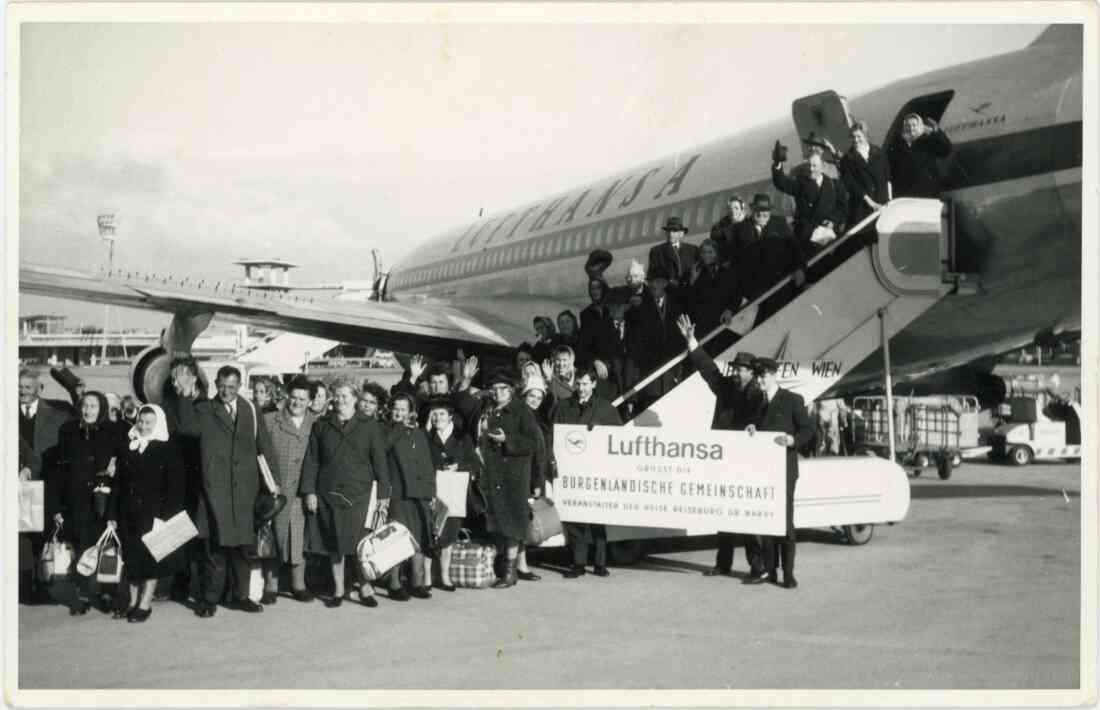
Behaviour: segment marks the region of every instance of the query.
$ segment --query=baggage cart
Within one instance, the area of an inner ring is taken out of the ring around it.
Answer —
[[[886,398],[882,396],[860,396],[852,400],[851,427],[852,446],[857,455],[877,455],[888,458],[890,449],[888,416],[893,417],[895,455],[898,463],[911,468],[914,476],[919,476],[925,468],[935,466],[941,479],[948,480],[954,469],[961,465],[965,454],[978,446],[978,417],[980,406],[976,397],[968,395],[937,395],[935,396],[893,396],[894,412],[888,412]]]

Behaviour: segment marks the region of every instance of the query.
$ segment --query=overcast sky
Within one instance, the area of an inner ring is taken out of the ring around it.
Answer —
[[[298,283],[370,278],[372,246],[391,264],[416,243],[460,222],[587,180],[790,113],[793,98],[831,88],[850,97],[907,75],[1024,47],[1041,31],[1040,25],[571,25],[357,24],[25,24],[21,60],[21,260],[95,269],[107,261],[96,227],[96,214],[113,211],[118,217],[117,266],[222,279],[239,276],[231,261],[244,256],[279,255],[302,264],[292,277]],[[77,321],[102,319],[102,308],[25,296],[19,311],[61,313]],[[127,325],[160,327],[167,317],[126,313]]]

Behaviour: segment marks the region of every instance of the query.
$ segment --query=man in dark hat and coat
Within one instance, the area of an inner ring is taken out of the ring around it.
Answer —
[[[667,218],[666,224],[662,228],[666,234],[666,241],[652,247],[649,253],[648,264],[648,272],[657,268],[668,275],[669,290],[675,291],[682,285],[689,284],[691,274],[698,257],[698,250],[696,246],[683,241],[688,229],[677,215]]]
[[[645,291],[637,304],[632,303],[625,315],[625,336],[628,371],[635,374],[638,378],[631,381],[635,384],[665,363],[684,349],[684,341],[676,325],[677,320],[683,311],[674,294],[668,292],[672,276],[660,263],[650,267]],[[681,365],[676,365],[647,385],[635,399],[635,411],[643,409],[677,385],[681,372]]]
[[[769,432],[784,432],[776,438],[776,443],[786,448],[786,534],[782,536],[763,536],[764,571],[749,578],[746,583],[757,584],[769,581],[778,582],[776,570],[782,557],[783,580],[781,585],[789,590],[798,586],[794,574],[795,550],[795,531],[793,517],[793,503],[795,487],[798,477],[798,449],[804,446],[813,438],[815,428],[809,416],[802,396],[779,387],[777,380],[778,363],[772,358],[757,358],[752,365],[765,402],[757,422],[746,427],[747,432],[754,433],[757,429]]]
[[[739,195],[730,195],[727,200],[728,212],[721,219],[712,226],[709,237],[718,244],[720,250],[719,261],[723,264],[732,264],[735,254],[735,243],[738,227],[747,221],[748,214],[745,203]]]
[[[709,354],[699,344],[694,332],[695,327],[688,316],[684,315],[678,320],[678,326],[686,341],[690,360],[716,397],[712,429],[742,431],[760,418],[764,404],[763,396],[756,385],[753,367],[755,357],[747,352],[737,352],[731,364],[733,377],[723,376]],[[718,532],[716,564],[713,568],[703,573],[707,576],[731,576],[734,546],[739,542],[744,542],[751,575],[757,576],[765,570],[761,541],[758,536]]]

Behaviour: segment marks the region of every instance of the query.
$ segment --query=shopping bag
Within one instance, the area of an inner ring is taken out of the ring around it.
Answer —
[[[458,535],[458,540],[452,546],[449,573],[453,583],[457,586],[467,588],[488,588],[493,584],[496,578],[493,565],[498,551],[494,545],[472,541],[468,530],[462,528]]]
[[[264,591],[264,579],[262,569],[262,563],[255,561],[249,561],[249,587],[248,596],[251,601],[258,603],[261,601]]]
[[[465,518],[467,514],[466,506],[467,494],[470,478],[469,472],[440,470],[436,472],[436,488],[437,496],[447,508],[449,517]]]
[[[108,529],[108,534],[101,544],[96,575],[96,580],[101,583],[119,583],[122,578],[123,563],[121,543],[114,529]]]
[[[45,525],[44,481],[22,481],[19,485],[19,532],[43,532]]]
[[[364,580],[374,581],[380,578],[391,569],[420,551],[417,543],[405,526],[397,522],[390,522],[376,529],[361,539],[357,545],[356,555]]]
[[[70,543],[61,541],[59,536],[63,524],[56,524],[51,537],[43,546],[38,568],[40,580],[48,583],[68,578],[73,561],[73,549]]]
[[[181,511],[167,520],[161,526],[154,526],[153,530],[143,535],[141,539],[155,561],[159,562],[190,540],[198,535],[197,529],[186,511]]]
[[[100,550],[103,543],[108,536],[110,528],[106,528],[98,539],[96,543],[86,549],[82,554],[77,563],[77,571],[80,575],[88,577],[96,574],[98,570]]]
[[[555,535],[562,533],[562,523],[552,500],[544,497],[536,499],[529,504],[530,519],[525,540],[526,544],[536,546],[541,544]]]

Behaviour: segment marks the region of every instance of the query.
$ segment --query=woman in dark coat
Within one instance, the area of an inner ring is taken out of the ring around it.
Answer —
[[[720,264],[720,248],[714,240],[707,238],[699,246],[699,260],[694,266],[686,292],[687,303],[685,305],[701,334],[708,334],[719,325],[722,313],[727,310],[735,311],[737,306],[733,301],[738,300],[734,280],[734,273],[731,269]]]
[[[406,393],[398,393],[392,398],[387,450],[391,487],[389,520],[403,524],[410,532],[420,551],[408,561],[409,578],[413,597],[430,598],[431,570],[430,551],[434,550],[431,503],[436,494],[435,473],[429,442],[425,430],[408,425],[415,410],[413,397]],[[399,566],[389,573],[390,598],[400,600],[407,599],[409,594],[401,588]]]
[[[549,419],[551,407],[548,398],[548,389],[543,377],[531,377],[524,382],[523,393],[524,402],[534,415],[540,434],[536,442],[536,451],[532,458],[532,466],[530,482],[530,493],[533,498],[542,497],[547,482],[554,479],[552,448],[553,444],[551,423]],[[524,581],[537,581],[542,578],[531,571],[528,565],[525,546],[521,543],[517,561],[517,578]]]
[[[118,459],[125,452],[124,437],[118,425],[109,421],[109,407],[106,397],[98,392],[86,392],[78,400],[79,418],[65,422],[59,430],[57,468],[51,472],[45,488],[48,498],[47,505],[56,523],[62,524],[63,537],[72,543],[75,557],[96,543],[106,526],[106,505]],[[95,585],[94,578],[77,575],[77,596],[70,614],[81,615],[88,611]],[[97,511],[95,489],[103,491],[99,496],[100,504]]]
[[[358,542],[363,537],[372,486],[376,484],[380,512],[389,508],[390,479],[386,453],[387,447],[385,433],[381,424],[356,413],[356,390],[350,381],[339,379],[331,387],[336,410],[321,417],[314,423],[302,468],[299,494],[304,496],[307,514],[305,551],[329,556],[332,567],[335,596],[324,601],[327,607],[334,608],[342,604],[345,591],[344,561],[346,556],[355,554]],[[367,606],[377,606],[369,584],[360,586],[360,601]]]
[[[867,123],[858,120],[850,130],[852,146],[839,161],[840,177],[849,196],[849,214],[848,225],[849,229],[886,204],[890,199],[890,188],[891,174],[888,156],[880,148],[869,143]]]
[[[621,425],[621,419],[617,411],[610,403],[596,395],[597,374],[593,368],[586,366],[577,370],[578,393],[573,397],[560,403],[554,412],[553,424],[614,425]],[[570,579],[585,575],[589,544],[595,544],[595,575],[608,576],[606,564],[607,549],[606,530],[604,525],[573,523],[566,523],[564,527],[573,551],[573,567],[564,575]]]
[[[622,358],[618,356],[621,344],[612,313],[611,305],[607,303],[608,285],[603,279],[598,277],[589,279],[588,290],[591,303],[580,312],[580,333],[576,354],[578,362],[600,362],[606,367],[608,379],[615,383],[616,387],[621,389]]]
[[[516,585],[517,557],[520,544],[525,539],[529,520],[528,496],[530,491],[532,457],[536,453],[539,430],[533,414],[525,404],[513,400],[515,385],[506,371],[500,371],[489,381],[494,403],[481,418],[479,426],[479,447],[484,465],[481,481],[488,507],[486,525],[488,531],[500,537],[506,553],[505,573],[493,586],[498,589]]]
[[[437,397],[429,401],[429,442],[434,470],[464,471],[470,474],[466,504],[468,517],[473,518],[484,513],[484,505],[475,492],[481,465],[475,448],[470,438],[459,431],[454,422],[454,407],[449,398]],[[457,539],[458,532],[464,525],[466,519],[456,516],[449,516],[437,541],[440,576],[440,589],[450,592],[456,591],[450,576],[451,547]]]
[[[144,622],[151,614],[151,603],[158,578],[169,576],[177,572],[185,560],[181,548],[157,563],[141,538],[152,530],[156,522],[164,522],[185,509],[185,475],[179,447],[169,439],[164,411],[157,405],[143,405],[139,410],[137,422],[131,431],[129,448],[119,461],[117,478],[111,502],[112,515],[123,549],[123,573],[129,586],[129,609],[115,613],[117,618],[124,616],[131,622]]]

